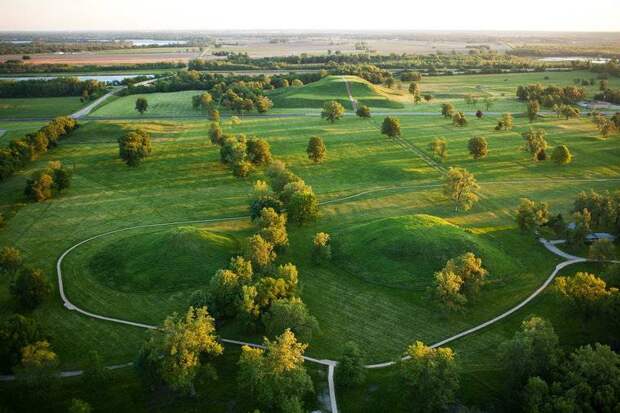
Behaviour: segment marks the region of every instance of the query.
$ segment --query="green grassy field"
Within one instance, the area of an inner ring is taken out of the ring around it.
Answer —
[[[36,118],[46,118],[67,115],[75,112],[85,105],[80,101],[79,97],[56,97],[54,98],[4,98],[0,99],[0,120],[5,119]]]
[[[122,97],[114,100],[100,107],[93,112],[91,116],[100,117],[126,117],[147,118],[151,116],[196,116],[202,113],[192,108],[192,96],[199,94],[201,91],[182,91],[184,92],[160,93],[156,93],[141,95],[131,95]],[[145,97],[149,102],[148,110],[141,116],[135,109],[135,100],[140,97]]]
[[[321,358],[337,358],[345,341],[353,340],[366,350],[369,363],[396,359],[414,339],[432,343],[483,322],[519,303],[541,284],[559,260],[533,238],[516,230],[513,214],[521,196],[549,202],[553,211],[567,213],[580,190],[617,190],[620,176],[620,150],[616,136],[602,141],[590,120],[542,119],[532,124],[523,118],[516,118],[513,131],[495,132],[496,117],[489,116],[458,129],[441,117],[401,116],[403,139],[425,151],[431,140],[442,135],[448,143],[448,158],[442,166],[462,166],[475,173],[481,184],[482,201],[471,210],[457,212],[441,193],[441,174],[412,152],[379,134],[380,119],[364,120],[349,116],[331,125],[317,117],[294,117],[282,119],[246,118],[237,126],[225,125],[225,132],[253,134],[269,140],[274,157],[283,160],[316,191],[321,201],[330,201],[369,190],[365,195],[323,205],[319,221],[300,227],[289,225],[290,248],[279,257],[279,262],[294,262],[300,270],[301,296],[321,325],[321,333],[311,341],[307,354]],[[206,121],[109,121],[88,121],[58,147],[1,185],[0,211],[9,221],[0,232],[0,245],[15,244],[53,280],[56,257],[77,242],[103,232],[136,225],[248,215],[248,194],[255,179],[264,178],[260,170],[247,179],[236,179],[219,161],[219,150],[208,142]],[[239,248],[239,242],[254,230],[249,220],[137,229],[94,240],[71,253],[63,263],[66,293],[75,304],[96,313],[140,322],[159,323],[168,313],[185,309],[194,290],[206,284],[213,273]],[[89,319],[63,307],[57,293],[33,314],[43,325],[65,368],[81,367],[89,350],[96,349],[109,364],[132,361],[145,335],[141,329]],[[464,384],[462,399],[479,406],[494,402],[497,392],[484,392],[498,380],[497,360],[487,354],[512,335],[523,318],[534,311],[562,324],[564,310],[546,292],[529,307],[494,327],[453,344],[460,358]],[[475,303],[462,313],[443,312],[426,292],[433,274],[450,257],[472,247],[480,254],[490,272],[489,282]],[[23,200],[23,188],[30,171],[56,158],[74,168],[73,186],[62,196],[49,202],[31,205]],[[566,144],[576,157],[572,164],[560,167],[548,162],[535,163],[523,151],[520,133],[531,126],[545,128],[551,146]],[[375,388],[391,390],[396,379],[393,370],[372,372],[367,387],[338,394],[343,411],[363,411],[381,405],[384,395]],[[127,129],[141,127],[153,133],[153,154],[139,168],[129,169],[118,158],[117,138]],[[147,95],[153,113],[178,114],[191,110],[191,92]],[[311,239],[318,230],[332,234],[336,253],[332,262],[319,266],[310,261]],[[556,328],[567,343],[581,343],[589,337],[607,338],[604,331],[587,331],[573,319]],[[348,101],[343,83],[329,78],[315,92],[301,95],[309,102],[321,102],[325,95]],[[305,149],[310,136],[322,136],[327,146],[327,160],[318,166],[307,159]],[[131,113],[136,95],[100,107],[95,116],[125,116]],[[490,156],[474,162],[467,153],[467,140],[473,136],[487,136]],[[232,322],[218,330],[223,337],[260,341],[259,335],[249,334]],[[0,279],[0,312],[7,314],[16,308],[8,295],[8,280]],[[363,82],[353,88],[354,98],[375,99],[356,90],[374,91]]]

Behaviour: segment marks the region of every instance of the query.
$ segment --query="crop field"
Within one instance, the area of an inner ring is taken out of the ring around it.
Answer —
[[[70,114],[80,109],[85,104],[80,101],[79,97],[56,97],[52,98],[0,98],[0,121],[4,119],[37,118],[47,118]]]
[[[513,216],[522,196],[549,203],[552,212],[568,214],[576,195],[583,190],[616,190],[620,183],[620,147],[617,135],[603,141],[588,118],[566,120],[548,116],[533,122],[517,115],[512,131],[495,131],[500,112],[525,110],[515,97],[516,85],[535,83],[569,85],[576,78],[592,78],[587,72],[439,77],[425,77],[419,86],[435,98],[429,103],[413,104],[403,83],[402,90],[377,87],[355,77],[330,77],[301,87],[273,90],[274,114],[306,113],[313,116],[245,117],[238,126],[223,122],[224,133],[255,135],[269,141],[274,158],[282,160],[316,192],[322,205],[318,221],[301,226],[289,224],[290,247],[278,256],[278,263],[295,262],[300,272],[301,297],[320,324],[321,332],[311,340],[306,354],[316,358],[339,359],[344,343],[352,340],[365,350],[368,363],[395,360],[415,339],[431,344],[492,318],[524,300],[543,283],[560,259],[545,249],[535,237],[518,231]],[[90,237],[114,230],[150,224],[174,224],[130,229],[95,239],[72,251],[63,262],[65,292],[75,305],[95,313],[142,323],[159,324],[172,312],[186,310],[193,292],[205,286],[218,268],[225,266],[230,256],[240,251],[244,238],[256,231],[248,216],[248,200],[254,180],[266,178],[261,168],[245,179],[235,178],[219,160],[219,148],[209,143],[207,119],[173,119],[201,114],[191,107],[191,97],[199,91],[145,94],[150,107],[142,117],[133,109],[137,95],[118,98],[98,108],[68,139],[1,185],[0,212],[8,221],[0,233],[0,246],[10,243],[23,250],[29,262],[42,269],[54,281],[56,259],[71,246]],[[500,371],[494,349],[513,334],[529,314],[543,315],[554,323],[563,346],[608,339],[612,333],[595,320],[589,326],[567,315],[568,307],[546,292],[521,311],[490,328],[450,344],[459,356],[464,399],[474,405],[492,403],[502,390],[493,388]],[[108,365],[133,361],[146,334],[142,329],[91,319],[63,307],[55,281],[53,297],[32,313],[47,332],[64,369],[82,368],[90,350],[97,350]],[[488,283],[474,304],[462,312],[445,312],[430,296],[434,272],[442,268],[447,259],[474,250],[489,271]],[[443,174],[418,154],[430,155],[428,144],[439,136],[447,141],[448,155],[438,169],[459,166],[473,172],[481,186],[481,201],[469,211],[456,210],[442,193]],[[399,410],[395,368],[371,371],[367,386],[337,393],[341,411]],[[61,197],[42,203],[26,203],[22,192],[28,175],[51,160],[60,160],[73,169],[72,186]],[[326,100],[338,100],[351,112],[345,78],[355,99],[375,112],[395,113],[400,119],[404,146],[380,134],[381,114],[365,120],[349,114],[331,125],[316,115]],[[523,149],[521,133],[532,127],[544,129],[550,146],[567,145],[575,158],[568,166],[533,161]],[[153,134],[153,153],[137,168],[128,168],[118,157],[118,138],[129,129],[141,128]],[[494,105],[481,120],[469,115],[467,126],[459,128],[439,115],[439,103],[453,102],[460,111],[476,110],[462,100],[466,94],[494,97]],[[234,396],[237,347],[227,346],[225,359],[217,362],[222,374],[213,392],[218,402],[207,407],[215,412]],[[67,112],[67,104],[32,98],[26,109],[2,109],[5,99],[0,100],[0,118],[52,116],[54,108]],[[334,260],[317,266],[309,257],[315,232],[331,233],[334,247]],[[249,333],[234,321],[217,328],[219,336],[260,343],[260,334]],[[327,148],[327,159],[319,165],[307,160],[306,145],[310,137],[322,136]],[[474,161],[466,148],[469,138],[483,135],[489,143],[489,155]],[[35,123],[0,122],[0,128],[9,130],[0,143],[39,126]],[[0,278],[0,312],[9,313],[14,305],[8,294],[8,278]],[[133,375],[120,371],[113,373],[128,383],[129,391],[139,394]],[[325,391],[324,371],[312,371],[319,395]],[[106,405],[109,409],[132,410],[131,404]],[[583,263],[582,270],[599,271],[601,266]],[[415,116],[407,112],[434,112],[437,116]],[[208,223],[183,221],[235,218]],[[561,275],[572,275],[579,267],[566,268]],[[236,411],[250,410],[242,401]],[[594,86],[586,88],[589,96],[597,92]]]

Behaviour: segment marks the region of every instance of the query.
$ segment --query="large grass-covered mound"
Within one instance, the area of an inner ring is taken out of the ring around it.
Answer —
[[[483,265],[489,269],[492,275],[499,275],[518,270],[518,266],[511,257],[493,245],[493,241],[482,235],[477,235],[435,216],[420,214],[387,218],[375,220],[355,226],[340,234],[335,234],[337,264],[351,273],[368,281],[385,285],[419,289],[431,286],[434,273],[443,267],[448,260],[467,252],[472,252],[483,258]]]
[[[384,91],[383,88],[376,86],[356,76],[328,76],[318,81],[310,83],[300,87],[295,87],[283,88],[272,91],[269,95],[273,102],[275,108],[321,108],[325,101],[334,100],[339,102],[346,108],[351,110],[352,106],[348,96],[345,80],[349,82],[353,97],[361,103],[372,107],[395,108],[401,108],[403,105],[390,99],[389,94]]]
[[[89,270],[98,282],[110,288],[125,292],[152,292],[175,291],[204,285],[217,269],[225,266],[229,258],[237,248],[237,241],[229,235],[192,227],[179,227],[143,234],[136,234],[118,241],[107,244],[93,256],[88,263]]]

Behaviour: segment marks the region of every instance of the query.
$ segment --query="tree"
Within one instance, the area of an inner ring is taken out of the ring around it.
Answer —
[[[320,163],[325,158],[326,154],[326,148],[321,137],[311,137],[309,140],[306,151],[309,159],[316,163]]]
[[[50,344],[45,340],[40,340],[25,346],[21,349],[21,360],[20,365],[14,368],[16,379],[26,389],[22,390],[28,395],[28,401],[34,400],[35,405],[45,403],[56,390],[55,386],[58,381],[58,369],[59,361],[57,356],[51,348]]]
[[[484,115],[482,111],[481,110],[477,110],[475,114],[475,115],[477,119],[481,119]]]
[[[532,122],[536,119],[540,110],[540,103],[536,100],[530,100],[527,105],[527,109],[526,113],[529,120]]]
[[[273,103],[268,97],[264,96],[260,96],[256,98],[255,104],[256,108],[259,113],[265,113],[270,110],[273,106]]]
[[[2,319],[0,323],[0,371],[9,371],[21,362],[21,349],[30,344],[43,340],[43,332],[36,320],[19,314],[14,314]]]
[[[312,316],[307,308],[300,298],[293,298],[289,299],[279,299],[274,301],[268,311],[263,315],[262,319],[267,333],[271,338],[282,334],[285,330],[290,329],[299,340],[306,343],[310,342],[313,335],[319,331],[318,321]]]
[[[430,102],[433,98],[434,97],[430,94],[425,94],[423,97],[426,102]]]
[[[391,138],[397,137],[401,137],[400,121],[397,117],[386,116],[383,122],[381,129],[381,133]]]
[[[74,398],[75,399],[72,399],[68,409],[68,413],[90,413],[92,412],[92,408],[90,404],[83,400]]]
[[[578,211],[573,214],[574,224],[573,228],[568,231],[568,242],[573,246],[579,246],[583,245],[585,241],[587,236],[591,232],[591,227],[592,217],[590,212],[586,207],[582,211]]]
[[[363,353],[355,343],[349,340],[344,346],[342,355],[336,367],[335,375],[337,385],[345,387],[359,385],[365,381],[366,376],[365,359]]]
[[[249,175],[254,169],[253,165],[251,162],[244,160],[240,160],[242,161],[236,161],[232,166],[232,171],[234,176],[237,177],[243,178],[249,176]]]
[[[223,132],[221,127],[219,123],[215,122],[212,122],[209,129],[208,133],[211,143],[214,144],[221,145],[223,141]]]
[[[295,191],[290,198],[289,202],[287,204],[287,211],[289,219],[299,225],[308,222],[313,221],[318,217],[319,211],[319,205],[318,200],[312,189],[312,188],[306,186],[304,190]]]
[[[283,406],[291,406],[291,398],[295,404],[301,404],[301,400],[309,393],[313,392],[313,386],[312,381],[303,364],[303,354],[308,345],[298,343],[293,333],[288,329],[273,341],[265,339],[264,344],[267,349],[254,348],[247,346],[243,346],[241,355],[238,363],[239,369],[238,383],[241,391],[250,394],[268,411],[278,410],[283,412]]]
[[[265,269],[272,264],[276,257],[277,256],[274,250],[274,245],[267,241],[261,235],[257,234],[249,238],[248,238],[245,249],[245,258],[251,261],[253,266],[260,269]]]
[[[329,101],[324,104],[323,109],[321,113],[321,117],[327,120],[332,123],[344,116],[345,110],[343,106],[339,102],[335,101]]]
[[[185,315],[180,317],[175,314],[167,317],[161,329],[153,331],[143,347],[138,365],[139,370],[143,374],[147,373],[144,369],[144,365],[155,369],[155,374],[171,389],[185,393],[194,393],[194,381],[200,369],[206,367],[204,361],[206,357],[213,357],[221,355],[224,347],[216,340],[214,320],[209,314],[206,307],[195,309],[191,306]]]
[[[556,277],[554,284],[554,288],[557,294],[566,300],[588,319],[594,314],[602,310],[607,299],[613,294],[617,294],[618,290],[615,288],[607,289],[605,281],[590,273],[578,272],[572,277]]]
[[[219,123],[221,118],[219,110],[218,110],[214,108],[210,108],[208,114],[208,118],[213,122]]]
[[[588,256],[590,260],[599,261],[609,261],[615,259],[616,252],[616,248],[613,242],[607,239],[600,239],[595,241],[590,245],[589,249]]]
[[[318,263],[331,260],[332,255],[331,242],[331,238],[329,234],[324,232],[320,232],[315,234],[313,241],[312,257],[314,262]]]
[[[272,208],[263,208],[260,213],[260,215],[256,221],[260,229],[259,234],[262,238],[274,245],[275,248],[280,248],[288,245],[288,236],[286,228],[286,214],[280,214]]]
[[[137,110],[141,115],[148,110],[148,102],[146,98],[140,97],[136,99],[135,106],[135,110]]]
[[[601,79],[599,82],[599,89],[600,91],[604,91],[608,90],[608,80],[606,79]]]
[[[420,97],[420,88],[417,82],[411,82],[408,89],[409,93],[411,94],[413,98],[415,103],[417,103],[419,102],[415,99]]]
[[[211,109],[211,106],[213,102],[213,98],[211,94],[208,92],[203,92],[202,94],[198,95],[192,97],[192,105],[194,109],[208,110]]]
[[[30,199],[36,202],[40,202],[53,198],[54,181],[50,171],[48,170],[40,170],[35,172],[34,172],[30,179],[28,179],[25,187],[24,194]]]
[[[23,264],[23,258],[20,250],[16,248],[8,246],[4,246],[0,251],[0,272],[5,274],[12,275],[16,274]]]
[[[293,79],[291,83],[291,86],[294,87],[300,87],[304,85],[303,81],[302,81],[299,79]]]
[[[450,167],[447,174],[444,187],[444,194],[454,202],[456,212],[460,207],[465,210],[468,210],[480,199],[476,193],[480,188],[475,179],[474,175],[463,168]]]
[[[549,222],[550,218],[550,214],[547,202],[537,202],[526,198],[522,198],[516,216],[516,220],[519,227],[522,231],[527,231],[527,232],[535,230]]]
[[[478,294],[488,272],[483,268],[481,259],[476,257],[473,253],[469,252],[458,257],[448,260],[443,269],[435,274],[436,289],[436,293],[439,299],[450,309],[454,310],[459,309],[470,300],[474,299]]]
[[[151,142],[151,135],[147,132],[139,129],[130,132],[118,139],[119,147],[119,153],[120,157],[129,167],[137,167],[143,159],[150,155],[152,149]]]
[[[463,112],[455,112],[452,117],[452,121],[454,126],[464,127],[467,123],[467,120]]]
[[[504,113],[495,128],[497,131],[504,130],[504,131],[512,129],[513,125],[513,118],[512,114],[508,113]]]
[[[104,366],[102,358],[97,351],[91,351],[88,355],[88,359],[87,364],[83,371],[82,380],[87,390],[92,394],[101,394],[111,382],[112,378],[110,370]]]
[[[530,128],[528,131],[523,133],[522,135],[525,140],[524,151],[530,153],[533,159],[539,161],[546,160],[546,149],[548,148],[548,144],[545,138],[545,131],[541,129],[537,129],[535,130]]]
[[[272,156],[269,143],[264,139],[249,139],[246,144],[246,151],[249,161],[256,165],[267,165],[272,161]]]
[[[556,164],[560,165],[564,165],[568,164],[572,162],[572,155],[568,147],[564,145],[559,146],[555,147],[552,153],[551,158]]]
[[[20,305],[28,309],[33,309],[40,305],[49,295],[52,290],[48,281],[41,270],[26,267],[21,270],[16,278],[12,283],[10,287],[10,291]]]
[[[462,278],[456,274],[442,270],[436,273],[435,274],[435,292],[438,299],[450,310],[459,310],[466,304],[467,300],[465,296],[460,292],[463,284]]]
[[[68,170],[60,161],[49,162],[48,169],[51,169],[53,182],[53,186],[56,191],[61,192],[66,189],[70,187],[72,175],[72,171]]]
[[[504,368],[510,381],[511,386],[521,386],[527,381],[528,377],[537,376],[548,376],[557,365],[561,358],[561,351],[559,345],[559,339],[550,322],[539,317],[532,316],[521,323],[521,329],[514,334],[513,338],[501,344],[499,349],[501,364]]]
[[[570,118],[577,118],[581,115],[579,109],[569,105],[562,105],[560,108],[561,113],[566,119],[567,120]]]
[[[455,399],[455,395],[459,387],[459,381],[454,351],[449,348],[431,348],[418,341],[407,348],[407,356],[410,358],[400,361],[400,375],[405,391],[411,402],[411,408],[416,411],[425,412],[435,412],[444,410]]]
[[[447,158],[447,143],[445,139],[441,138],[435,138],[429,145],[429,149],[433,154],[436,159],[443,161]]]
[[[484,137],[474,137],[469,140],[468,145],[469,154],[470,153],[474,159],[478,159],[486,157],[488,154],[488,143]]]
[[[452,118],[453,114],[455,110],[454,106],[450,103],[444,103],[442,104],[441,105],[441,114],[446,118]]]
[[[365,105],[359,105],[356,111],[356,115],[361,118],[369,118],[371,117],[371,113],[369,107]]]

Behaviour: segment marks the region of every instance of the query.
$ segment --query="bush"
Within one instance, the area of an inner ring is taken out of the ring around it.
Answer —
[[[119,155],[122,160],[125,161],[128,166],[133,167],[138,166],[143,159],[150,155],[152,149],[151,142],[151,135],[147,132],[139,129],[130,132],[118,139],[119,147]]]
[[[324,232],[320,232],[315,234],[313,241],[312,257],[314,261],[318,263],[318,262],[331,260],[332,255],[331,242],[331,238],[329,234]]]
[[[555,147],[552,153],[551,158],[554,162],[560,165],[564,165],[568,164],[572,162],[572,155],[567,146],[563,145]]]
[[[320,137],[311,137],[308,144],[306,151],[309,159],[316,163],[320,163],[324,159],[326,155],[326,148],[323,141]]]
[[[368,106],[364,105],[360,105],[357,109],[356,111],[356,115],[361,118],[370,118],[371,116],[370,108]]]
[[[46,299],[52,290],[48,281],[41,270],[26,267],[21,270],[16,278],[11,285],[10,290],[11,293],[19,303],[22,306],[28,309],[34,309]]]

